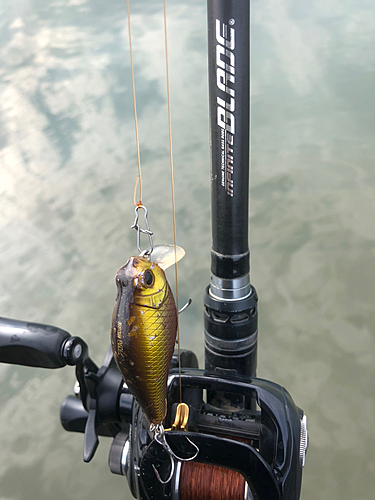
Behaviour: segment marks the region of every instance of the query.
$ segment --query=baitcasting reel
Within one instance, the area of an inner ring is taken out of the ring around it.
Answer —
[[[235,470],[243,476],[249,486],[246,498],[264,500],[297,500],[300,495],[302,470],[304,465],[307,443],[306,418],[285,389],[269,381],[259,379],[247,380],[243,377],[236,377],[193,369],[183,369],[181,374],[182,398],[190,407],[187,431],[170,431],[165,438],[176,455],[189,457],[193,450],[186,437],[199,448],[199,452],[194,461]],[[163,472],[164,478],[169,475],[169,458],[162,447],[152,439],[148,432],[149,424],[138,404],[134,401],[130,432],[120,432],[115,438],[111,448],[109,461],[111,472],[126,475],[134,497],[146,500],[161,499],[179,499],[180,479],[181,471],[185,466],[185,462],[179,462],[172,480],[166,484],[160,483],[153,470],[153,465]],[[172,369],[168,382],[168,405],[167,426],[173,423],[179,398],[179,373]],[[239,404],[235,407],[218,408],[213,404],[217,393],[226,395],[229,402],[234,394]],[[204,392],[212,403],[204,402]]]
[[[244,498],[258,500],[298,500],[300,496],[301,480],[307,446],[306,418],[285,389],[271,381],[220,372],[200,370],[195,355],[190,351],[181,351],[181,385],[182,399],[189,407],[189,417],[184,430],[173,430],[165,433],[165,440],[176,455],[186,460],[192,455],[192,443],[199,451],[192,464],[202,463],[237,471],[246,481]],[[76,366],[77,383],[74,395],[67,396],[61,406],[61,421],[66,431],[85,432],[84,445],[84,461],[89,462],[94,455],[101,435],[114,438],[109,455],[109,465],[112,472],[126,476],[133,496],[141,500],[181,499],[182,475],[187,462],[176,462],[172,479],[163,484],[155,473],[155,468],[162,479],[170,475],[171,459],[162,446],[150,436],[149,423],[123,381],[110,351],[99,369],[89,357],[87,345],[83,340],[55,327],[0,318],[0,362],[11,363],[48,368],[59,368],[68,364]],[[168,380],[168,409],[165,427],[172,427],[180,398],[178,358],[174,355]]]

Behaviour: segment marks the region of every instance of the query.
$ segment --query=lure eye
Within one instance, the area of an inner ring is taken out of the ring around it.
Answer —
[[[146,286],[152,286],[154,282],[154,276],[152,272],[150,270],[146,270],[144,274],[144,282]]]

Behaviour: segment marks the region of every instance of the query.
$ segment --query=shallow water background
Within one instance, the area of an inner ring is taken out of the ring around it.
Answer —
[[[375,193],[375,8],[372,1],[345,2],[334,0],[257,0],[252,3],[251,251],[252,280],[259,294],[260,326],[258,374],[284,385],[307,414],[311,440],[303,480],[302,500],[372,500],[375,483],[375,349],[374,332],[375,316],[374,215]],[[114,275],[136,249],[133,222],[133,190],[137,173],[125,0],[0,0],[0,316],[55,324],[87,340],[93,359],[100,364],[109,345],[109,325],[115,294]],[[59,403],[74,388],[73,368],[52,371],[3,365],[0,369],[0,500],[53,500],[131,499],[125,479],[111,474],[106,463],[110,440],[103,438],[94,460],[88,465],[82,462],[83,436],[64,432],[59,421]],[[210,225],[209,188],[209,144],[205,1],[168,0],[170,68],[178,234],[178,242],[188,253],[179,266],[180,302],[193,298],[193,304],[182,316],[182,346],[196,351],[203,366],[203,291],[209,280]],[[133,39],[144,195],[156,244],[172,243],[165,77],[161,0],[131,1]]]

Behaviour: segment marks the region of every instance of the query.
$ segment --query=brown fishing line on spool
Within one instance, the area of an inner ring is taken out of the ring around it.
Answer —
[[[179,495],[179,500],[244,500],[245,481],[244,477],[239,473],[229,469],[195,462],[183,462],[181,468]]]
[[[179,500],[244,500],[245,486],[246,483],[244,477],[239,473],[235,471],[221,467],[195,462],[185,462],[181,464],[181,469],[179,493]],[[223,437],[246,443],[251,444],[250,440],[240,437],[231,437],[224,435]],[[219,435],[214,432],[213,435]]]

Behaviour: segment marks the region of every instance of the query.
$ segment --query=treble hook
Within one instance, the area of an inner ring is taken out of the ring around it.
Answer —
[[[192,302],[192,300],[190,297],[188,301],[178,312],[178,314],[180,314],[190,306]]]
[[[153,250],[153,245],[152,236],[153,234],[150,229],[147,216],[148,216],[148,210],[144,205],[140,204],[135,207],[135,219],[134,224],[130,227],[136,229],[137,233],[137,247],[141,255],[142,256],[149,257]],[[140,233],[147,234],[149,239],[150,249],[142,251],[140,244]],[[144,210],[144,217],[146,229],[142,229],[138,224],[139,216],[138,212],[140,208]]]
[[[159,473],[154,464],[152,464],[152,467],[156,476],[158,480],[161,484],[166,484],[170,482],[173,476],[175,466],[174,461],[171,455],[168,455],[171,463],[171,471],[169,476],[165,481],[161,478]]]
[[[172,479],[174,472],[175,465],[174,464],[174,458],[178,461],[190,461],[195,459],[199,453],[199,449],[197,445],[193,442],[186,436],[187,441],[196,449],[195,454],[191,457],[187,458],[183,458],[176,455],[173,451],[169,445],[166,440],[164,428],[162,424],[154,425],[153,424],[150,426],[150,430],[155,432],[154,437],[155,441],[160,444],[167,453],[170,459],[171,465],[171,472],[167,480],[162,480],[155,466],[152,464],[155,474],[158,480],[162,484],[167,484]]]

